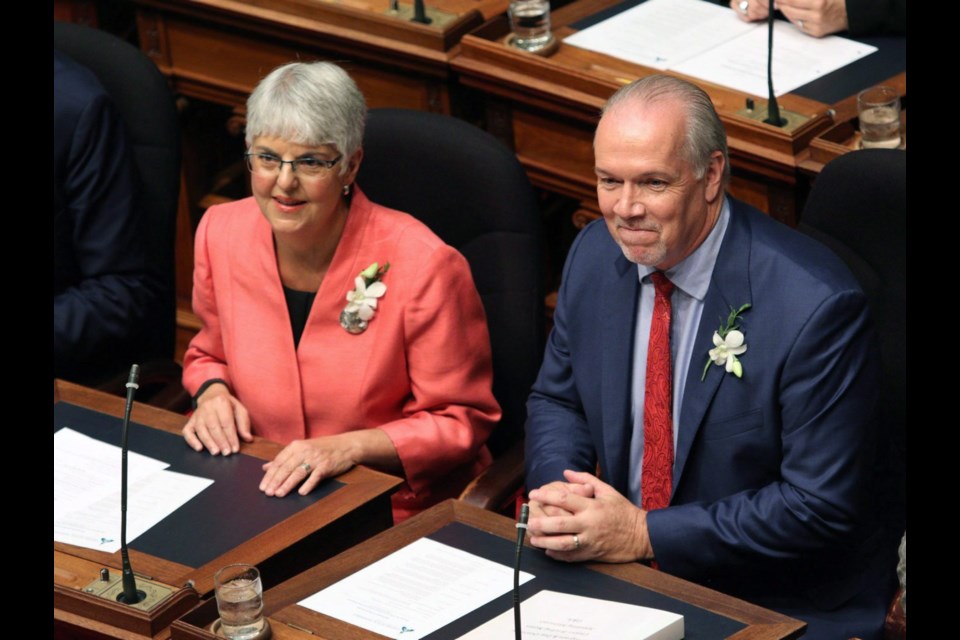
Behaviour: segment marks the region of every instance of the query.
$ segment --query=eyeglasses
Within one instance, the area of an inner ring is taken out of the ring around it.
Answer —
[[[273,154],[261,152],[257,153],[249,152],[244,154],[248,168],[253,173],[265,176],[275,176],[279,174],[284,164],[289,164],[294,173],[300,176],[310,178],[317,178],[327,175],[342,159],[342,154],[331,161],[313,156],[307,156],[291,160],[284,160]]]

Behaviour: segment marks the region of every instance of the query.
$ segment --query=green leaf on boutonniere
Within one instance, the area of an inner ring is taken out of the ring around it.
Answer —
[[[390,262],[386,262],[381,268],[378,262],[374,262],[360,273],[360,277],[364,280],[365,284],[369,285],[380,280],[390,268]]]

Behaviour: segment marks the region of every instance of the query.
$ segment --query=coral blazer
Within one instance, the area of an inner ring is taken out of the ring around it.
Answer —
[[[253,198],[211,208],[204,216],[196,234],[193,307],[203,326],[191,342],[184,358],[184,386],[193,395],[207,379],[222,378],[248,410],[255,434],[286,444],[294,440],[378,427],[384,430],[397,449],[406,482],[393,498],[395,520],[400,520],[459,492],[491,459],[484,444],[501,412],[492,392],[492,363],[485,315],[466,260],[412,216],[373,204],[357,189],[337,249],[311,309],[299,345],[296,349],[278,269],[272,230]],[[338,319],[357,275],[375,261],[392,265],[382,280],[388,286],[366,331],[354,336],[342,328]]]

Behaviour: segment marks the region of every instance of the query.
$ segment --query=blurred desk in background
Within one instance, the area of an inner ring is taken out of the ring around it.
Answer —
[[[535,56],[504,44],[510,29],[505,15],[495,18],[462,39],[460,54],[452,61],[461,83],[487,93],[488,127],[496,135],[512,145],[535,185],[579,199],[582,205],[575,223],[579,227],[598,216],[592,142],[601,107],[614,91],[632,80],[659,72],[650,68],[563,43],[564,39],[583,28],[637,2],[613,0],[578,0],[552,13],[554,34],[560,42],[557,51],[548,57]],[[905,38],[880,38],[865,40],[882,50],[779,99],[781,109],[797,113],[802,119],[790,128],[783,129],[762,123],[745,109],[749,97],[765,112],[767,99],[688,77],[710,95],[727,132],[732,171],[731,193],[785,223],[794,226],[809,187],[809,172],[801,173],[801,163],[808,159],[811,140],[836,124],[856,116],[856,92],[880,82],[897,85],[905,95]]]

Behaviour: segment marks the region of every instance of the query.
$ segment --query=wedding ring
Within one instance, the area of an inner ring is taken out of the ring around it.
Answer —
[[[801,18],[797,21],[797,25],[802,32],[804,29],[804,22]]]
[[[579,550],[581,546],[580,540],[578,535],[574,533],[573,538],[574,544],[574,548],[575,550]]]
[[[745,15],[748,13],[749,5],[749,0],[741,0],[738,5],[740,12]]]
[[[312,469],[311,465],[307,462],[303,462],[298,466],[303,469],[308,476],[311,473]]]

